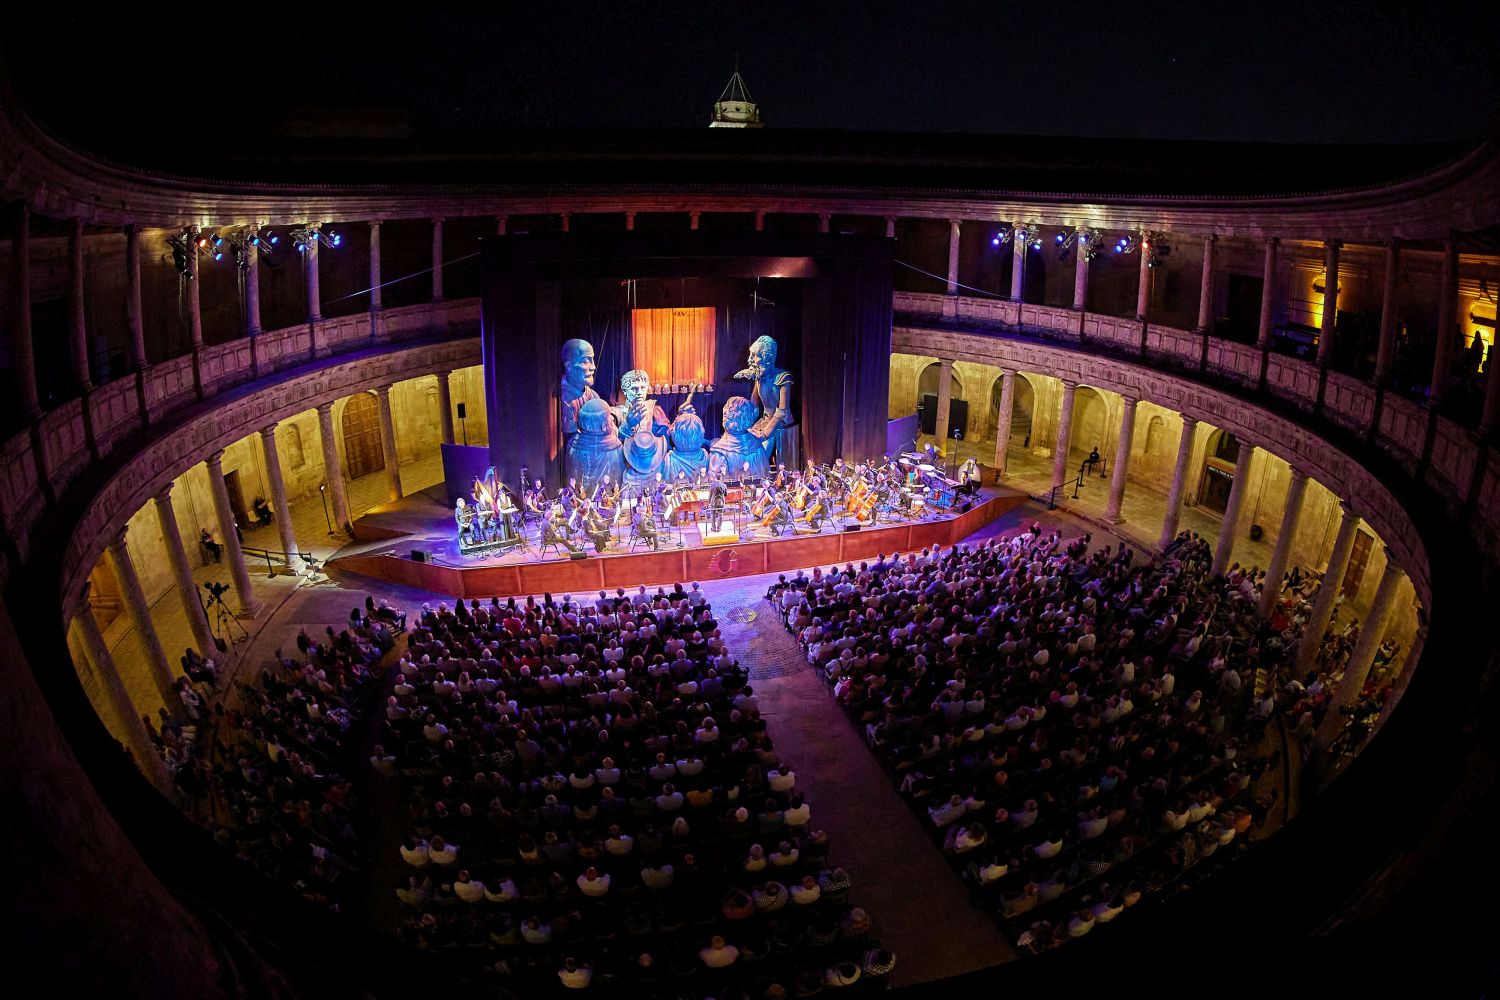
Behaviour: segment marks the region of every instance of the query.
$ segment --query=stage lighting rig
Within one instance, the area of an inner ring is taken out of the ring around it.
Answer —
[[[245,269],[249,267],[250,254],[253,248],[263,256],[269,255],[280,238],[268,229],[263,234],[259,227],[247,227],[222,234],[222,240],[231,251],[233,261],[238,268]],[[221,259],[224,254],[220,253],[215,256],[216,260]]]
[[[1103,236],[1101,232],[1090,227],[1080,227],[1057,233],[1055,240],[1060,260],[1067,260],[1075,250],[1082,255],[1085,261],[1091,261],[1098,255]]]
[[[196,226],[185,226],[178,232],[166,237],[170,257],[180,276],[193,278],[191,263],[194,256],[201,255],[212,255],[216,253],[214,241],[220,239],[216,236],[205,236]]]
[[[1114,252],[1122,255],[1140,252],[1145,256],[1147,268],[1154,268],[1159,265],[1161,259],[1170,253],[1170,246],[1165,233],[1142,228],[1138,234],[1128,234],[1120,239],[1114,246]]]
[[[313,223],[292,229],[289,234],[295,249],[299,252],[305,252],[311,246],[316,243],[331,249],[341,246],[341,236],[332,230],[324,231],[321,223]]]
[[[1030,249],[1035,250],[1040,249],[1041,242],[1038,236],[1041,230],[1037,224],[1025,223],[1014,227],[1002,225],[994,234],[991,241],[992,246],[999,247],[1009,243],[1016,242],[1023,246],[1029,245]]]

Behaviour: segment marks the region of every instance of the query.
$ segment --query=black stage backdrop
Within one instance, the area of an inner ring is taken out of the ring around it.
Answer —
[[[778,340],[778,365],[791,371],[805,457],[821,461],[879,456],[885,449],[891,328],[892,240],[821,233],[645,232],[523,234],[487,239],[482,250],[482,349],[485,368],[491,460],[508,482],[516,483],[523,469],[554,487],[561,479],[562,442],[558,412],[561,343],[574,336],[594,344],[598,366],[595,389],[614,403],[620,375],[631,367],[630,308],[713,306],[716,314],[714,393],[693,399],[711,438],[717,436],[723,402],[733,395],[749,395],[749,384],[730,380],[745,365],[748,345],[763,333]],[[670,415],[681,398],[664,401]]]

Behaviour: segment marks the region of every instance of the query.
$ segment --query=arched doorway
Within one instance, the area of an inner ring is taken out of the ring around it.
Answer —
[[[1234,472],[1240,449],[1240,442],[1228,431],[1218,430],[1207,442],[1205,462],[1199,489],[1199,505],[1222,516],[1225,510],[1234,479]]]
[[[924,367],[919,376],[917,389],[919,406],[924,407],[921,425],[922,433],[935,434],[938,396],[941,377],[941,367],[939,363],[930,363]],[[967,406],[956,405],[965,401],[963,383],[956,372],[950,372],[950,395],[949,436],[956,427],[967,431]]]
[[[940,363],[930,363],[920,373],[918,383],[918,401],[929,394],[935,397],[939,394],[940,372]],[[961,380],[957,373],[951,373],[950,378],[951,399],[956,400],[965,399],[963,385]]]
[[[1033,443],[1033,430],[1035,407],[1035,391],[1027,376],[1017,372],[1011,423],[1010,445],[1029,451]]]
[[[1092,387],[1080,385],[1075,392],[1073,417],[1069,446],[1069,472],[1077,467],[1090,452],[1097,449],[1101,456],[1106,455],[1105,436],[1108,424],[1108,406],[1102,394]]]
[[[357,479],[361,476],[385,469],[385,460],[382,446],[378,402],[373,393],[366,392],[351,396],[345,406],[342,417],[342,428],[349,479]]]

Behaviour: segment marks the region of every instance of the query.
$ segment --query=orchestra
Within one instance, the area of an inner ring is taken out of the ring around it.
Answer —
[[[670,543],[684,545],[683,528],[698,523],[717,536],[727,529],[743,539],[819,532],[924,519],[948,513],[960,488],[978,477],[969,469],[960,481],[951,480],[922,453],[911,453],[850,464],[841,458],[828,465],[808,460],[800,470],[776,466],[763,479],[750,476],[744,468],[727,477],[721,471],[667,479],[659,473],[650,481],[632,485],[601,476],[598,481],[572,479],[553,495],[535,479],[516,502],[510,489],[496,477],[494,469],[475,479],[471,498],[460,498],[454,511],[460,553],[477,556],[517,546],[581,555],[588,544],[599,554],[645,546],[655,551]]]

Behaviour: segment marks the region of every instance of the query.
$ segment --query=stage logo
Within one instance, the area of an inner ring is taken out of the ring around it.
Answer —
[[[729,575],[735,572],[739,563],[737,550],[731,548],[718,551],[709,562],[708,567],[711,572],[721,575]]]

